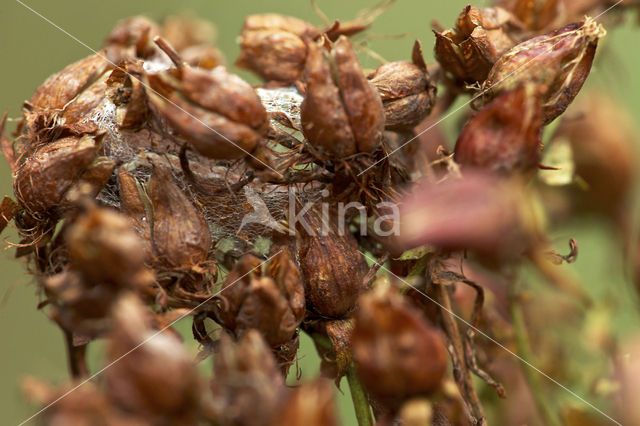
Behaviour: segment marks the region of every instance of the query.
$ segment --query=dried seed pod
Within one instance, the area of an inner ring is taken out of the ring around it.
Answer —
[[[460,15],[457,20],[455,28],[441,32],[435,31],[436,38],[435,55],[444,70],[449,73],[458,81],[470,83],[485,81],[494,63],[507,51],[515,45],[517,41],[509,34],[520,25],[518,21],[507,11],[499,7],[489,8],[478,8],[467,6]]]
[[[72,100],[83,90],[88,87],[94,82],[101,77],[108,68],[109,64],[104,57],[104,52],[99,52],[69,65],[59,72],[48,78],[36,91],[28,103],[36,110],[60,110]]]
[[[304,217],[306,226],[298,224],[299,237],[298,242],[298,254],[305,284],[305,294],[308,308],[320,315],[332,318],[342,318],[355,307],[358,296],[364,289],[363,279],[368,269],[364,258],[358,247],[357,241],[348,231],[342,230],[333,222],[328,223],[325,232],[320,215],[311,209]]]
[[[67,231],[66,236],[72,268],[80,272],[84,280],[92,284],[106,283],[123,288],[134,288],[146,285],[153,281],[153,276],[144,266],[145,254],[141,240],[125,216],[109,209],[90,207],[87,212],[79,216],[73,224]]]
[[[338,385],[340,380],[345,375],[352,362],[351,345],[351,339],[354,322],[350,317],[350,319],[330,320],[321,319],[315,320],[305,321],[304,328],[307,333],[311,335],[321,359],[321,372],[323,376],[334,379]]]
[[[241,52],[236,62],[236,66],[253,71],[265,80],[291,83],[301,78],[307,55],[307,39],[314,39],[320,34],[313,26],[296,18],[275,14],[264,14],[262,15],[250,15],[245,20],[241,36]]]
[[[329,381],[320,379],[312,383],[305,384],[293,390],[283,403],[278,413],[269,424],[272,426],[283,425],[300,426],[313,425],[336,426],[339,424],[336,414],[337,412],[334,402],[334,393]]]
[[[179,52],[192,46],[203,45],[212,45],[216,42],[217,32],[215,26],[208,21],[197,18],[188,14],[167,16],[162,22],[161,32],[163,37]]]
[[[591,18],[586,17],[584,21],[572,24],[548,34],[525,41],[504,54],[494,65],[484,84],[490,99],[527,83],[535,84],[542,101],[544,124],[548,124],[565,111],[577,95],[590,72],[599,39],[606,34],[604,28]]]
[[[538,224],[530,201],[521,183],[517,180],[504,180],[485,172],[468,170],[462,179],[448,180],[440,184],[426,183],[405,199],[401,206],[399,243],[406,249],[418,247],[426,244],[449,249],[469,249],[488,259],[495,260],[512,259],[521,255],[536,244],[540,238]]]
[[[279,403],[286,389],[283,378],[269,349],[258,332],[254,330],[250,330],[235,344],[228,335],[223,334],[220,339],[219,350],[214,359],[214,374],[210,384],[213,396],[213,406],[216,422],[222,425],[250,425],[254,426],[266,425],[273,417],[278,409]]]
[[[169,167],[158,162],[154,164],[152,174],[148,186],[149,196],[151,200],[153,212],[152,238],[154,254],[162,265],[180,269],[188,269],[201,263],[206,260],[211,243],[211,237],[208,225],[201,212],[192,203],[174,181]]]
[[[413,397],[431,393],[439,387],[444,376],[447,365],[447,352],[443,338],[436,328],[428,324],[420,312],[407,303],[398,291],[384,284],[378,284],[374,289],[361,297],[356,315],[352,339],[353,354],[359,378],[375,400],[392,412],[398,410],[404,401]]]
[[[197,417],[200,411],[201,395],[204,387],[189,354],[185,350],[180,341],[170,333],[154,334],[150,326],[148,313],[138,298],[132,295],[126,295],[119,300],[113,311],[114,328],[108,347],[109,361],[118,360],[105,370],[105,378],[106,392],[110,399],[127,411],[144,415],[151,423],[166,422],[177,424],[198,424]]]
[[[316,44],[310,42],[305,71],[306,94],[301,106],[301,117],[303,132],[310,144],[331,156],[342,158],[361,152],[372,152],[380,146],[384,125],[384,111],[380,97],[375,88],[365,77],[349,40],[342,35],[335,44],[330,54],[323,55],[323,48]]]
[[[149,99],[155,108],[198,152],[207,157],[221,159],[229,159],[241,157],[254,150],[268,127],[267,115],[259,97],[251,86],[240,78],[230,73],[223,67],[218,67],[211,71],[188,67],[183,67],[179,69],[148,75],[150,87],[157,93],[149,92]]]
[[[510,92],[505,93],[484,108],[470,119],[461,132],[455,147],[455,161],[465,167],[477,167],[503,174],[510,174],[516,172],[524,173],[529,172],[539,164],[542,145],[542,109],[534,87],[530,85],[525,85]]]
[[[224,302],[217,315],[225,327],[239,337],[253,329],[259,330],[271,348],[275,348],[286,344],[295,337],[296,329],[304,318],[305,306],[304,291],[299,270],[287,250],[282,251],[269,262],[265,277],[257,267],[262,263],[260,259],[252,255],[245,255],[237,263],[223,285],[222,290],[225,294],[221,298]]]
[[[140,63],[128,62],[123,62],[111,72],[106,82],[107,87],[106,91],[106,95],[109,99],[116,107],[116,122],[120,128],[134,128],[139,127],[146,123],[147,118],[149,114],[147,103],[147,99],[144,87],[141,82],[143,75],[143,71]]]
[[[525,25],[527,29],[534,31],[539,31],[553,27],[560,17],[564,15],[565,9],[565,2],[561,0],[499,0],[499,4],[509,10]],[[566,3],[579,3],[580,1],[572,0]],[[578,19],[586,14],[584,13],[575,17]]]
[[[105,48],[107,55],[112,62],[117,64],[126,59],[147,58],[156,53],[156,49],[153,43],[153,39],[160,34],[160,30],[157,24],[150,19],[144,16],[135,16],[121,21],[113,28],[104,41]]]
[[[151,202],[144,189],[137,181],[135,177],[124,169],[120,168],[117,174],[120,205],[120,210],[124,215],[128,216],[141,236],[144,242],[149,246],[147,248],[151,254],[151,224],[153,217]]]
[[[100,145],[103,135],[95,136],[86,135],[81,137],[68,137],[57,140],[39,148],[19,165],[14,175],[14,192],[21,205],[32,215],[41,215],[51,210],[63,208],[62,201],[68,190],[94,160]]]
[[[422,53],[422,45],[416,40],[413,49],[412,62],[402,61],[388,63],[380,66],[373,73],[368,76],[369,80],[377,90],[382,100],[385,113],[385,129],[390,130],[399,130],[412,128],[419,124],[425,117],[429,115],[435,103],[436,87],[431,81]]]
[[[111,177],[117,165],[115,161],[108,157],[100,156],[95,159],[86,169],[72,188],[66,193],[66,199],[70,202],[76,201],[81,197],[95,198],[105,186]]]

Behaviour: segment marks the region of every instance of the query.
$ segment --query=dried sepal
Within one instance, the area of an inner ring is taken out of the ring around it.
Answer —
[[[489,100],[500,94],[514,89],[524,84],[535,84],[542,102],[544,123],[548,124],[565,111],[580,91],[591,69],[599,39],[606,34],[605,29],[592,18],[586,17],[584,21],[575,23],[545,35],[528,40],[514,47],[496,62],[483,86]]]
[[[153,212],[152,240],[154,253],[158,261],[169,267],[181,269],[189,269],[200,264],[206,260],[211,243],[211,237],[208,225],[202,214],[201,210],[197,209],[186,195],[177,185],[168,166],[158,162],[153,164],[153,171],[148,184],[148,190]]]
[[[435,103],[436,87],[431,81],[422,53],[422,46],[416,39],[412,54],[412,62],[405,61],[391,62],[380,66],[367,77],[377,90],[383,103],[385,114],[385,130],[401,130],[415,127],[430,113]]]
[[[155,22],[144,16],[135,16],[121,21],[112,29],[105,39],[104,43],[107,56],[114,63],[120,63],[122,60],[140,58],[149,58],[158,52],[153,44],[153,38],[160,34],[160,28]]]
[[[349,40],[345,37],[339,37],[330,53],[316,43],[310,43],[305,72],[306,94],[301,106],[301,119],[303,132],[311,145],[332,157],[343,158],[359,152],[373,152],[381,143],[384,126],[384,111],[380,97],[374,87],[365,77]]]
[[[431,393],[438,389],[446,371],[448,357],[443,337],[437,329],[428,323],[420,311],[411,306],[396,289],[382,283],[361,297],[358,310],[355,315],[355,326],[352,337],[353,354],[359,378],[376,402],[380,403],[388,410],[395,413],[406,399]]]
[[[98,151],[103,135],[97,137],[87,135],[80,137],[68,137],[57,140],[39,148],[19,165],[14,175],[14,192],[21,205],[32,215],[42,215],[51,210],[63,208],[62,200],[69,189],[94,160]]]
[[[160,115],[200,153],[208,158],[229,159],[245,156],[256,148],[267,128],[267,114],[258,96],[250,85],[221,66],[209,71],[186,66],[176,70],[157,73],[148,75],[149,86],[154,90],[148,93],[151,103]]]
[[[519,26],[519,22],[507,11],[499,7],[489,8],[478,8],[467,6],[457,19],[456,27],[442,32],[435,31],[436,38],[435,53],[437,59],[445,71],[449,73],[458,81],[469,83],[481,82],[486,79],[494,63],[517,42],[510,33]]]
[[[323,376],[334,379],[338,384],[352,363],[351,343],[351,339],[354,323],[353,318],[347,319],[330,320],[322,319],[314,319],[304,322],[304,330],[311,335],[321,359],[321,372]]]
[[[109,99],[116,107],[116,122],[120,128],[135,128],[140,127],[146,123],[149,113],[147,102],[146,92],[141,80],[143,76],[143,71],[139,63],[129,62],[124,62],[111,72],[106,82],[107,87],[106,91],[106,95]]]
[[[0,233],[4,230],[7,225],[14,217],[19,211],[20,209],[19,205],[9,197],[4,197],[0,205]]]
[[[542,145],[542,109],[534,87],[530,85],[524,85],[511,92],[505,93],[486,106],[472,117],[462,130],[455,147],[455,161],[464,167],[475,167],[503,174],[522,173],[528,173],[539,164]]]
[[[151,202],[144,188],[137,180],[134,176],[123,168],[120,168],[117,173],[117,177],[120,203],[120,211],[131,220],[146,246],[148,252],[151,254],[151,227],[153,216],[153,211],[151,206]]]
[[[101,191],[109,181],[117,165],[116,161],[106,156],[101,156],[96,158],[85,170],[80,176],[78,180],[71,189],[67,192],[66,197],[67,201],[72,203],[82,197],[95,198]]]

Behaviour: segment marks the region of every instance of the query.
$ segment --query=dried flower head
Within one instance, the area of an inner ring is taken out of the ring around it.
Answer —
[[[306,94],[301,106],[301,117],[303,133],[312,146],[331,157],[340,159],[361,152],[370,153],[380,146],[384,125],[384,111],[380,97],[375,88],[365,77],[349,40],[344,36],[339,38],[330,51],[315,43],[310,43],[308,47],[309,51],[305,67]]]
[[[385,128],[389,130],[399,130],[413,128],[429,115],[435,103],[436,87],[431,81],[423,56],[421,43],[416,40],[412,54],[412,62],[402,61],[383,64],[367,77],[377,90],[383,103],[385,114]]]
[[[604,28],[591,18],[586,17],[584,21],[572,24],[548,34],[525,41],[504,54],[494,65],[484,84],[490,99],[525,84],[535,84],[542,102],[544,124],[549,123],[565,111],[580,91],[591,69],[599,39],[606,34]]]

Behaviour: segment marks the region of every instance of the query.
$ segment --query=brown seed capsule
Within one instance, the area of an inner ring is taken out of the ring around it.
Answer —
[[[104,42],[106,52],[108,57],[113,63],[117,64],[126,59],[147,58],[156,53],[156,49],[153,43],[153,39],[160,34],[160,30],[157,24],[145,16],[135,16],[119,22],[111,31],[106,38]]]
[[[471,83],[484,81],[487,77],[491,68],[501,55],[514,46],[516,42],[509,33],[518,26],[518,22],[510,13],[500,7],[488,8],[478,8],[467,6],[459,16],[455,28],[440,33],[435,30],[436,40],[435,51],[436,57],[444,70],[452,75],[457,81]]]
[[[96,158],[85,170],[71,189],[66,193],[68,202],[73,202],[77,200],[81,197],[95,198],[105,186],[111,177],[117,165],[115,161],[108,157],[102,156]]]
[[[150,101],[156,109],[198,152],[207,157],[221,159],[231,159],[241,157],[254,150],[268,127],[267,114],[258,96],[252,87],[242,79],[230,73],[223,67],[218,67],[211,71],[187,67],[148,76],[149,84],[155,92],[148,92]]]
[[[527,83],[535,84],[542,101],[544,124],[548,124],[565,111],[581,89],[590,71],[599,39],[606,34],[604,28],[591,18],[586,17],[584,21],[572,24],[546,35],[531,39],[516,46],[504,55],[496,62],[484,84],[490,99]]]
[[[109,340],[108,355],[110,361],[115,361],[105,372],[105,382],[106,392],[110,399],[125,410],[145,416],[150,423],[165,422],[175,424],[197,424],[197,416],[200,408],[203,385],[191,359],[179,340],[169,333],[154,333],[149,322],[150,318],[147,311],[137,297],[129,294],[121,298],[113,310],[114,329]]]
[[[509,10],[525,25],[527,29],[534,31],[538,31],[552,27],[557,22],[559,17],[565,15],[566,11],[565,6],[565,2],[561,0],[499,0],[499,4]],[[580,0],[570,0],[568,4],[580,2]],[[577,15],[578,19],[586,14]]]
[[[354,322],[350,317],[350,319],[330,320],[321,319],[315,320],[305,321],[304,330],[313,338],[316,348],[321,359],[321,372],[324,377],[333,378],[337,384],[346,373],[352,362],[351,345],[351,339]]]
[[[35,109],[40,110],[60,110],[73,99],[83,90],[88,87],[94,82],[101,77],[108,68],[109,64],[104,58],[104,52],[98,52],[66,67],[61,71],[48,78],[36,91],[28,103]]]
[[[522,185],[517,179],[506,181],[484,171],[467,170],[462,179],[452,179],[439,184],[426,183],[413,194],[407,197],[401,205],[399,242],[406,250],[427,244],[448,249],[468,249],[480,254],[488,259],[510,259],[519,256],[534,245],[539,237],[539,232],[531,204]]]
[[[239,337],[251,329],[256,329],[261,333],[270,347],[275,348],[285,344],[295,337],[295,333],[304,316],[305,308],[304,291],[299,271],[288,251],[282,251],[270,260],[266,276],[262,276],[258,266],[262,263],[260,259],[252,255],[246,255],[239,260],[223,285],[222,290],[224,294],[220,296],[224,303],[217,314],[225,327]]]
[[[253,71],[265,80],[291,83],[301,78],[307,54],[307,39],[316,38],[319,34],[317,30],[309,24],[296,18],[275,14],[265,14],[263,15],[251,15],[246,18],[241,35],[241,52],[236,62],[236,66]]]
[[[325,317],[341,318],[354,308],[359,295],[364,289],[363,280],[368,268],[364,258],[358,247],[357,240],[346,230],[340,230],[336,224],[330,221],[324,233],[321,216],[316,212],[311,210],[303,217],[309,227],[298,226],[299,236],[298,245],[300,264],[304,279],[307,305],[311,310]]]
[[[268,425],[273,426],[284,425],[299,426],[315,425],[332,426],[337,426],[339,422],[336,415],[337,411],[334,402],[334,394],[330,382],[320,379],[312,383],[307,383],[293,390],[282,404],[280,409],[275,417]]]
[[[196,208],[174,181],[170,169],[157,161],[154,165],[152,174],[148,185],[148,189],[153,211],[152,241],[155,255],[161,264],[178,269],[188,269],[206,260],[211,243],[211,237],[208,225],[203,216],[201,211]]]
[[[122,168],[120,168],[117,173],[120,205],[120,211],[129,218],[140,235],[150,256],[152,252],[151,235],[151,222],[153,218],[153,213],[150,200],[143,187],[134,176]]]
[[[390,130],[400,130],[414,127],[429,115],[435,103],[436,87],[431,81],[422,53],[422,48],[420,42],[416,40],[413,50],[411,63],[406,61],[393,62],[382,65],[367,77],[377,90],[382,100],[385,113],[385,129]]]
[[[539,164],[542,145],[542,110],[533,86],[525,85],[511,92],[507,92],[485,107],[470,119],[461,132],[455,147],[455,161],[465,167],[476,167],[503,174],[510,174],[515,172],[524,173],[531,171]]]
[[[142,286],[149,283],[153,278],[144,265],[145,255],[141,240],[125,216],[108,209],[90,207],[87,212],[81,215],[67,231],[66,236],[71,264],[74,269],[81,272],[85,281],[92,284],[106,283],[123,288],[133,288]]]
[[[384,125],[384,111],[380,97],[375,88],[365,77],[349,40],[343,36],[337,40],[330,54],[323,55],[324,49],[315,43],[309,43],[309,52],[305,68],[306,94],[301,106],[301,118],[304,135],[313,146],[332,156],[343,158],[359,152],[372,152],[380,146]]]
[[[379,284],[370,292],[362,296],[355,317],[355,325],[352,338],[353,354],[359,378],[375,400],[391,411],[399,409],[403,402],[412,397],[431,393],[438,388],[444,376],[447,365],[447,352],[443,338],[436,328],[428,324],[420,312],[407,303],[398,291],[384,284]]]
[[[275,414],[285,390],[284,380],[269,349],[258,332],[254,330],[250,330],[235,344],[228,335],[224,334],[220,337],[219,350],[214,359],[214,374],[210,384],[213,396],[213,403],[212,408],[215,414],[216,422],[226,425],[266,425]]]
[[[138,63],[130,62],[125,62],[111,72],[106,82],[106,95],[109,99],[116,107],[116,122],[120,128],[133,128],[140,127],[145,124],[149,114],[145,89],[141,81],[143,74],[142,66]]]
[[[52,209],[64,207],[61,203],[68,190],[94,160],[103,136],[95,137],[86,135],[82,137],[68,137],[57,140],[39,148],[20,165],[14,175],[14,192],[21,205],[32,215],[41,215]]]

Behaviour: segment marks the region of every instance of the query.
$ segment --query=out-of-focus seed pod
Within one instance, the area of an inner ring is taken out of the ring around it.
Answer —
[[[147,58],[153,55],[157,51],[153,43],[153,39],[160,34],[160,30],[157,24],[150,19],[144,16],[135,16],[121,21],[111,30],[104,42],[106,54],[111,61],[117,64],[126,59]]]
[[[221,66],[209,71],[185,66],[179,69],[148,75],[149,84],[153,90],[148,93],[151,103],[161,116],[199,152],[206,157],[220,159],[231,159],[241,157],[254,150],[269,126],[266,111],[254,89],[245,81],[229,72]]]
[[[135,288],[148,284],[153,280],[153,276],[144,266],[145,254],[141,240],[125,216],[108,209],[90,207],[87,212],[79,216],[66,233],[66,239],[69,249],[69,255],[72,267],[76,270],[81,272],[84,280],[92,284],[106,283],[123,288]]]
[[[468,5],[458,17],[455,28],[440,32],[435,31],[436,38],[435,55],[444,70],[449,73],[458,81],[470,83],[485,81],[493,65],[503,54],[514,46],[517,42],[509,33],[519,27],[519,22],[507,11],[499,7],[487,8],[476,8]]]
[[[143,75],[143,71],[139,63],[126,62],[121,64],[111,72],[106,82],[107,85],[106,94],[109,99],[116,107],[116,122],[120,128],[134,128],[139,127],[145,124],[149,113],[145,91],[144,87],[141,82]]]
[[[119,300],[113,311],[114,328],[109,343],[108,354],[111,361],[118,360],[105,370],[106,391],[110,399],[126,410],[143,415],[151,422],[167,422],[175,424],[197,424],[197,417],[199,410],[203,385],[192,361],[179,340],[169,333],[156,333],[151,329],[147,312],[138,298],[132,295],[126,295]]]
[[[560,16],[566,14],[566,6],[562,0],[499,0],[497,3],[509,10],[530,30],[537,31],[549,28],[557,21]],[[580,1],[572,0],[567,3],[575,3]],[[585,14],[581,14],[575,18],[581,18]]]
[[[322,319],[305,321],[304,327],[305,331],[311,335],[321,359],[321,372],[324,377],[332,378],[338,383],[346,373],[352,362],[351,349],[351,337],[354,323],[353,319],[326,320]]]
[[[382,65],[367,77],[377,90],[382,100],[385,113],[385,128],[389,130],[399,130],[413,128],[429,115],[435,103],[436,87],[431,81],[423,56],[421,43],[416,40],[412,54],[412,62],[404,61],[393,62]]]
[[[223,303],[218,315],[225,327],[239,337],[253,329],[259,330],[271,348],[275,348],[288,342],[295,336],[296,329],[304,317],[305,307],[304,292],[300,272],[287,251],[282,251],[269,262],[266,276],[262,276],[259,266],[262,262],[259,258],[249,254],[239,260],[223,285],[221,298]]]
[[[311,310],[322,316],[333,318],[342,318],[355,307],[358,296],[364,289],[363,280],[368,268],[364,258],[358,247],[357,240],[346,230],[340,230],[338,226],[330,220],[325,233],[321,216],[311,209],[304,217],[308,228],[299,224],[298,254],[303,275],[307,305]]]
[[[586,94],[581,100],[572,106],[571,115],[567,114],[562,120],[555,133],[551,144],[567,141],[570,145],[575,177],[583,183],[582,188],[572,188],[573,198],[578,209],[601,214],[610,218],[619,225],[623,234],[627,234],[629,229],[624,229],[629,219],[621,217],[628,214],[631,196],[636,174],[634,144],[639,138],[631,117],[618,101],[607,94],[595,92]]]
[[[426,244],[447,249],[469,249],[489,259],[497,260],[518,257],[537,243],[539,236],[539,229],[533,209],[522,184],[517,180],[504,180],[484,172],[468,170],[462,179],[448,180],[440,184],[426,183],[420,187],[401,204],[399,243],[406,249],[418,247]]]
[[[577,95],[590,72],[599,39],[606,34],[604,28],[589,16],[584,21],[572,24],[548,34],[528,40],[514,47],[496,62],[484,84],[490,100],[505,92],[510,91],[524,84],[533,84],[537,89],[542,102],[544,123],[548,124],[564,112]]]
[[[53,209],[63,207],[61,202],[69,189],[93,161],[99,148],[103,135],[95,136],[86,135],[81,137],[68,137],[57,140],[39,148],[19,165],[14,175],[14,191],[19,202],[31,215],[41,215]]]
[[[465,167],[476,167],[503,174],[511,174],[515,172],[524,173],[531,171],[539,164],[542,145],[542,109],[534,87],[530,85],[524,85],[512,91],[503,94],[472,117],[462,130],[455,147],[455,161]]]
[[[180,15],[176,16],[169,16],[162,23],[162,37],[175,48],[182,58],[184,62],[192,66],[208,69],[212,69],[220,65],[224,65],[225,61],[222,53],[215,45],[217,34],[215,26],[207,21],[186,15]]]
[[[283,425],[300,426],[315,425],[332,426],[337,426],[339,423],[336,415],[337,411],[334,402],[334,394],[330,382],[321,379],[311,383],[305,384],[293,390],[283,403],[277,415],[269,424],[271,426]]]
[[[241,35],[241,52],[236,62],[236,66],[253,71],[265,80],[291,83],[301,78],[307,55],[307,41],[315,38],[320,34],[313,26],[296,18],[275,14],[265,14],[261,15],[251,15],[246,18]]]
[[[405,301],[398,291],[385,284],[379,284],[370,292],[363,295],[359,302],[359,308],[355,315],[355,327],[353,331],[352,342],[353,354],[359,378],[375,400],[393,413],[400,408],[403,402],[412,397],[428,394],[438,389],[444,376],[447,365],[447,352],[443,338],[436,328],[428,324],[420,312]]]
[[[309,52],[305,68],[306,94],[301,106],[301,117],[303,132],[311,145],[332,157],[343,158],[359,152],[372,152],[380,146],[384,126],[384,111],[380,97],[375,88],[365,77],[349,40],[342,35],[334,45],[330,53],[324,51],[322,47],[314,43],[308,44]]]
[[[196,208],[185,194],[175,183],[168,167],[158,162],[154,164],[153,171],[148,186],[149,196],[151,200],[153,213],[152,239],[154,252],[159,262],[168,266],[181,269],[190,269],[206,260],[211,243],[211,237],[208,225],[201,212]]]
[[[285,391],[284,380],[277,367],[270,350],[264,342],[259,332],[251,329],[235,344],[228,335],[224,334],[220,337],[219,350],[214,359],[214,374],[210,384],[213,396],[213,409],[216,421],[222,425],[266,425],[275,415]]]

